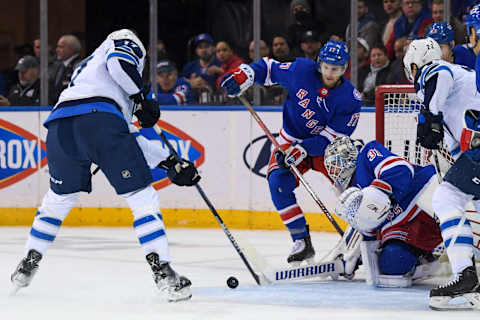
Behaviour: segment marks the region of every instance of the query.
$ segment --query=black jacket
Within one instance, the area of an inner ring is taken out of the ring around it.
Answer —
[[[11,106],[35,106],[40,104],[40,79],[38,79],[31,85],[24,87],[18,82],[11,88],[7,96]]]

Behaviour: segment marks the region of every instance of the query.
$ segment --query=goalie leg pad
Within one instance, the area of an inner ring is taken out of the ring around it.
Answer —
[[[393,240],[386,243],[381,252],[379,256],[379,267],[380,273],[387,275],[403,275],[408,273],[412,271],[417,263],[418,259],[411,246],[403,242]]]

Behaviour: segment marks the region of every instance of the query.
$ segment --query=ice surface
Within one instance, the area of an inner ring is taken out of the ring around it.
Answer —
[[[174,269],[190,278],[193,284],[193,299],[187,302],[171,303],[164,302],[158,295],[142,250],[132,228],[62,228],[54,244],[42,261],[40,268],[30,287],[21,290],[13,297],[9,296],[11,288],[9,277],[23,254],[24,243],[30,228],[0,228],[0,310],[0,319],[16,320],[57,319],[67,320],[76,319],[88,320],[127,319],[274,319],[359,319],[406,320],[473,319],[478,317],[478,312],[436,312],[428,309],[428,294],[431,284],[418,285],[408,289],[374,289],[359,279],[354,281],[342,281],[320,280],[261,287],[257,286],[221,229],[206,230],[190,229],[167,229]],[[290,238],[286,231],[235,231],[250,241],[267,259],[270,264],[286,267],[285,259],[291,248]],[[312,232],[312,239],[319,259],[340,239],[336,234]],[[233,275],[239,279],[240,285],[235,289],[229,289],[226,285],[226,279]]]

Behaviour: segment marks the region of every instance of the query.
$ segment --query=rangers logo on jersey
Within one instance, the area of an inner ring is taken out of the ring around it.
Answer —
[[[329,93],[329,90],[326,88],[322,88],[318,90],[318,92],[322,98],[324,98],[328,97]]]
[[[199,143],[199,142],[183,131],[164,121],[160,120],[157,123],[168,140],[176,149],[179,156],[194,163],[197,168],[204,163],[205,157],[205,151],[204,146]],[[171,182],[168,178],[165,170],[157,168],[152,169],[153,184],[154,189],[158,190],[171,184]],[[165,149],[166,147],[160,137],[153,128],[140,128],[138,122],[134,124],[140,129],[140,133],[148,139],[153,141],[157,141],[161,142]]]
[[[46,150],[46,146],[44,142],[40,140],[40,151],[38,147],[39,140],[36,136],[22,128],[10,122],[0,119],[0,189],[13,184],[26,178],[39,170],[39,161],[40,163],[40,168],[44,167],[47,163]]]

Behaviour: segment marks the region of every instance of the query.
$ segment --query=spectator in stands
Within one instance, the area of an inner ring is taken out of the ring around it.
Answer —
[[[403,58],[405,54],[406,50],[406,37],[400,37],[395,41],[394,46],[395,60],[392,61],[390,67],[390,72],[387,78],[386,83],[393,84],[411,84],[406,77],[404,70]]]
[[[301,49],[303,53],[303,57],[316,61],[318,53],[321,49],[322,45],[320,41],[318,33],[314,30],[306,30],[302,35],[300,45]]]
[[[148,48],[146,54],[146,56],[144,64],[144,68],[142,74],[142,79],[144,83],[149,83],[150,81],[150,48]],[[168,53],[164,41],[158,38],[156,47],[157,49],[157,62],[161,60],[169,58],[168,57]]]
[[[240,65],[240,64],[245,63],[242,59],[235,55],[230,45],[225,41],[219,41],[216,46],[216,55],[218,60],[222,63],[221,67],[217,67],[215,66],[211,68],[216,68],[215,74],[219,75],[216,81],[217,88],[220,88],[220,81],[224,75],[228,73],[232,73],[234,69]]]
[[[402,16],[398,18],[394,25],[394,31],[386,44],[387,52],[394,52],[394,44],[395,40],[403,36],[411,36],[424,37],[425,34],[428,27],[433,21],[430,13],[428,9],[423,7],[423,0],[402,0]]]
[[[466,32],[465,25],[457,18],[451,15],[448,22],[452,27],[454,32],[454,36],[455,44],[461,44],[465,43],[466,37]],[[432,3],[431,9],[433,21],[435,23],[444,22],[444,0],[433,0]]]
[[[366,0],[358,0],[357,5],[358,31],[358,37],[365,39],[370,47],[371,47],[380,40],[380,28],[376,21],[376,20],[372,13],[369,13],[367,4]],[[350,34],[350,24],[346,27],[345,37],[347,42],[347,46],[349,46]]]
[[[369,56],[370,50],[370,48],[366,40],[362,38],[357,38],[358,43],[357,46],[357,70],[359,70],[364,67],[368,67],[370,64]],[[350,80],[351,68],[351,63],[349,63],[347,69],[345,73],[345,77]]]
[[[157,62],[157,78],[158,90],[157,99],[160,105],[177,105],[192,104],[194,100],[191,85],[184,77],[178,77],[178,71],[174,62],[167,59]]]
[[[390,71],[390,62],[387,56],[386,49],[382,43],[379,43],[371,48],[370,55],[370,66],[363,67],[359,71],[358,84],[358,90],[362,93],[363,103],[365,105],[373,105],[375,98],[375,90],[378,85],[387,83],[386,79]]]
[[[0,95],[0,105],[5,106],[31,106],[40,104],[40,83],[39,76],[40,72],[39,63],[34,56],[29,55],[21,58],[14,69],[18,71],[18,81],[10,90],[6,98]]]
[[[291,54],[290,46],[286,37],[281,35],[275,35],[272,41],[272,54],[274,59],[280,62],[291,62],[295,60],[295,59]]]
[[[393,50],[389,51],[387,45],[389,40],[393,35],[394,29],[394,25],[398,18],[402,16],[401,4],[401,0],[383,0],[383,7],[385,12],[388,16],[388,20],[385,26],[383,31],[382,40],[387,49],[387,54],[390,60],[394,60],[395,56]]]
[[[270,50],[267,44],[262,40],[260,40],[259,43],[260,54],[260,58],[269,56],[270,52]],[[251,41],[249,47],[249,57],[251,62],[255,61],[254,52],[254,41]]]
[[[56,49],[57,59],[51,67],[49,90],[49,103],[54,104],[56,103],[60,94],[68,85],[70,83],[71,77],[76,66],[81,60],[80,54],[81,46],[79,39],[75,36],[70,34],[66,34],[59,38]]]
[[[293,0],[290,4],[290,11],[296,22],[288,26],[288,38],[290,41],[291,46],[290,49],[292,56],[302,56],[301,44],[301,40],[304,33],[309,30],[314,30],[319,33],[324,32],[324,26],[320,23],[315,20],[312,14],[312,9],[310,4],[308,0]]]
[[[40,39],[35,39],[33,42],[33,49],[35,57],[40,61]],[[54,63],[55,59],[55,55],[52,51],[49,45],[48,48],[48,64],[49,66]]]
[[[204,90],[211,92],[216,86],[216,82],[217,76],[215,70],[212,66],[221,67],[221,62],[216,58],[214,42],[211,36],[207,32],[196,36],[193,41],[196,55],[197,55],[198,59],[188,62],[183,69],[182,74],[189,82],[197,96]]]

